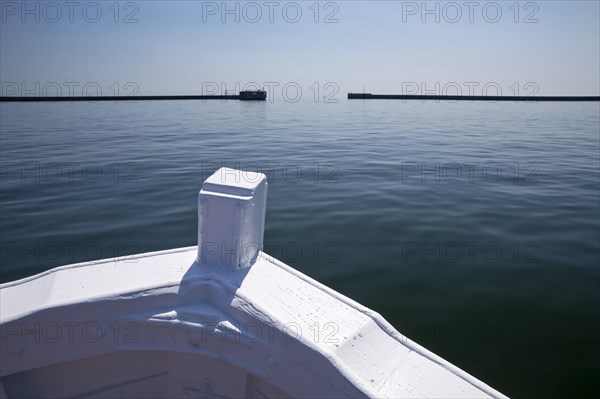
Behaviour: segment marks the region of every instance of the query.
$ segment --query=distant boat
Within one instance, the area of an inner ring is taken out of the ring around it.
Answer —
[[[135,255],[127,259],[110,259],[63,266],[20,280],[0,285],[0,398],[101,397],[149,398],[153,397],[220,398],[437,398],[504,397],[501,393],[402,335],[378,314],[262,252],[267,190],[266,175],[223,168],[204,181],[198,200],[198,246]]]
[[[239,96],[240,96],[240,100],[249,101],[262,101],[266,100],[266,91],[262,90],[254,90],[250,91],[240,91]]]

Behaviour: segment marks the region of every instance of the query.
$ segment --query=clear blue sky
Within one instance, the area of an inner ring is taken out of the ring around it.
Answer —
[[[516,81],[521,94],[560,95],[600,95],[600,56],[599,1],[547,1],[527,2],[505,1],[493,2],[483,1],[463,2],[351,1],[321,2],[315,7],[315,1],[230,2],[224,7],[222,2],[185,1],[181,2],[144,1],[122,2],[116,8],[113,1],[81,2],[3,1],[1,5],[0,72],[4,95],[24,83],[35,91],[35,81],[51,93],[55,82],[66,95],[70,84],[75,94],[80,94],[84,85],[94,82],[107,94],[114,94],[116,81],[122,95],[134,90],[124,84],[134,82],[139,94],[195,94],[207,89],[210,81],[234,90],[236,84],[276,82],[279,96],[283,85],[296,82],[307,96],[312,82],[318,82],[322,96],[334,90],[325,84],[332,81],[339,89],[341,99],[347,91],[367,91],[375,93],[396,93],[426,89],[454,94],[458,85],[464,93],[482,94],[483,87],[499,87],[506,96],[514,94]]]

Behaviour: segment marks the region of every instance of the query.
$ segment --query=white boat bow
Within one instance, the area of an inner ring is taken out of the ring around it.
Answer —
[[[449,397],[464,398],[505,397],[501,393],[402,335],[378,314],[262,252],[267,183],[265,175],[222,168],[206,180],[199,196],[198,246],[136,255],[125,259],[112,259],[68,265],[0,286],[0,398],[49,397],[83,397],[292,398],[354,398]]]

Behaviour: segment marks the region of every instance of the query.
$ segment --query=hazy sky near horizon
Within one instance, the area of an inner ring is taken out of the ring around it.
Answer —
[[[268,89],[275,98],[296,98],[299,89],[304,97],[344,98],[347,91],[415,94],[600,95],[600,9],[598,1],[459,1],[455,2],[369,1],[281,1],[232,2],[182,1],[3,1],[1,5],[0,34],[0,74],[3,95],[53,95],[59,91],[62,95],[167,94],[195,94],[236,90],[253,82]]]

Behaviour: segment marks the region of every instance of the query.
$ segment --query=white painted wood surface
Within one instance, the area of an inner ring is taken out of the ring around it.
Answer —
[[[108,260],[64,266],[22,280],[0,285],[0,397],[125,397],[270,398],[439,397],[475,398],[504,396],[500,393],[400,334],[378,314],[261,252],[250,268],[234,261],[202,263],[201,249],[197,246],[134,256],[127,260]],[[249,209],[236,226],[245,226],[236,238],[262,241],[262,225],[259,239],[244,221],[260,222],[260,212]],[[267,188],[262,181],[248,189],[252,196]],[[199,211],[200,223],[217,219],[202,215],[210,211],[211,197],[207,209]],[[203,191],[213,194],[229,187],[204,186]],[[254,202],[238,192],[230,195],[244,197],[245,207]],[[199,227],[199,241],[211,235],[202,235]],[[229,240],[232,236],[222,235],[220,239]]]

